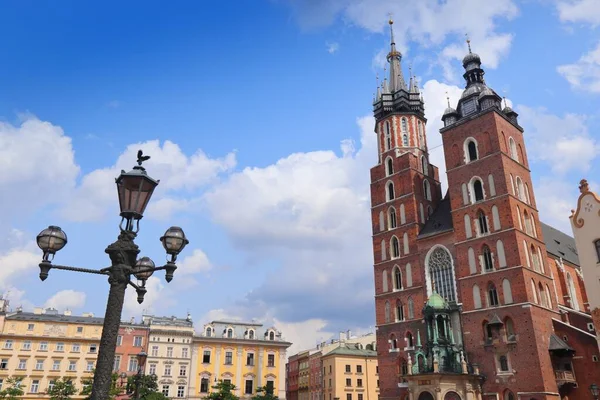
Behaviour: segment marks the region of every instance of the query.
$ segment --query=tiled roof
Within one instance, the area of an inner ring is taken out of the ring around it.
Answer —
[[[89,324],[102,325],[104,320],[103,318],[99,317],[91,317],[77,316],[71,315],[69,316],[61,314],[39,314],[28,312],[19,312],[12,314],[7,314],[6,319],[9,320],[32,321],[60,322],[69,323],[76,323]]]
[[[418,237],[421,238],[443,232],[452,230],[453,228],[452,218],[450,204],[450,197],[447,195],[438,205],[436,209],[428,219],[420,232]]]
[[[336,355],[358,356],[365,357],[377,357],[377,352],[373,350],[362,349],[352,348],[344,346],[340,346],[326,354],[325,356]]]
[[[579,260],[577,251],[575,241],[572,237],[540,221],[540,223],[544,238],[547,251],[557,257],[559,257],[575,265],[579,266]]]
[[[551,334],[549,346],[549,350],[552,351],[574,351],[569,345],[555,334]]]

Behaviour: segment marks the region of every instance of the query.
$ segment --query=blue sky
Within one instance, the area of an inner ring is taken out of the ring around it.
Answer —
[[[15,1],[2,4],[0,84],[0,206],[0,289],[16,308],[48,305],[103,314],[108,287],[102,278],[53,271],[44,284],[37,279],[38,252],[32,242],[38,232],[50,223],[62,226],[69,236],[69,244],[56,258],[57,263],[100,268],[109,264],[103,249],[118,235],[117,201],[113,178],[133,164],[138,147],[153,157],[146,168],[161,183],[143,221],[138,241],[144,253],[159,263],[165,259],[158,238],[170,224],[183,226],[191,241],[172,283],[166,284],[161,273],[151,279],[146,303],[138,308],[130,296],[123,315],[139,316],[143,310],[160,314],[192,315],[199,324],[218,317],[255,318],[277,326],[301,347],[343,329],[368,330],[374,323],[368,187],[369,169],[376,161],[370,104],[389,44],[387,14],[392,11],[405,74],[410,63],[425,96],[430,149],[439,143],[440,115],[446,104],[447,91],[454,106],[463,88],[460,60],[466,52],[465,32],[471,37],[473,50],[482,56],[487,82],[521,113],[538,203],[543,219],[569,233],[568,216],[575,203],[578,182],[584,175],[594,184],[593,170],[598,167],[598,109],[600,90],[600,7],[594,0],[497,1],[489,4],[464,0],[410,2],[397,0],[242,0],[235,2],[139,2]],[[432,150],[432,163],[442,164],[441,148]]]

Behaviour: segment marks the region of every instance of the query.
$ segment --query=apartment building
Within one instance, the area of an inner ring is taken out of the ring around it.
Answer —
[[[257,393],[257,388],[265,386],[273,389],[273,393],[281,399],[285,399],[285,368],[286,350],[291,344],[283,339],[282,334],[274,327],[265,328],[262,324],[233,321],[214,321],[203,326],[202,331],[193,338],[192,382],[190,383],[189,398],[204,398],[211,392],[213,385],[220,380],[227,381],[236,386],[235,394],[242,397],[250,397]]]

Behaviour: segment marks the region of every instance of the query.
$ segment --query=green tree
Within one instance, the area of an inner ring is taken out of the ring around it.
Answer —
[[[5,400],[17,400],[20,395],[21,397],[24,393],[22,386],[22,378],[16,378],[12,377],[7,379],[3,386],[5,388],[2,390],[0,390],[0,399]]]
[[[54,384],[47,392],[51,400],[69,400],[73,395],[77,393],[76,387],[73,383],[71,378],[63,377],[55,380]]]
[[[133,394],[137,386],[139,398],[145,400],[167,400],[168,398],[158,391],[157,379],[155,375],[145,375],[137,376],[136,375],[128,377],[127,388],[127,392]]]
[[[257,394],[251,398],[253,399],[251,400],[278,400],[278,397],[273,394],[274,390],[272,385],[266,385],[268,386],[258,387],[257,390]]]
[[[232,392],[237,388],[231,383],[220,380],[216,385],[212,386],[213,391],[209,395],[205,397],[205,399],[214,400],[239,400],[239,397]]]

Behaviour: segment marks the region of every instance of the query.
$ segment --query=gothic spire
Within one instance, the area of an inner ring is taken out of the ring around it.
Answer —
[[[390,86],[389,88],[391,93],[393,93],[402,89],[407,90],[407,86],[403,76],[401,65],[401,61],[402,55],[396,48],[393,29],[393,21],[390,17],[389,23],[390,27],[391,43],[391,47],[390,51],[387,56],[387,59],[390,64],[390,80],[389,78]]]

